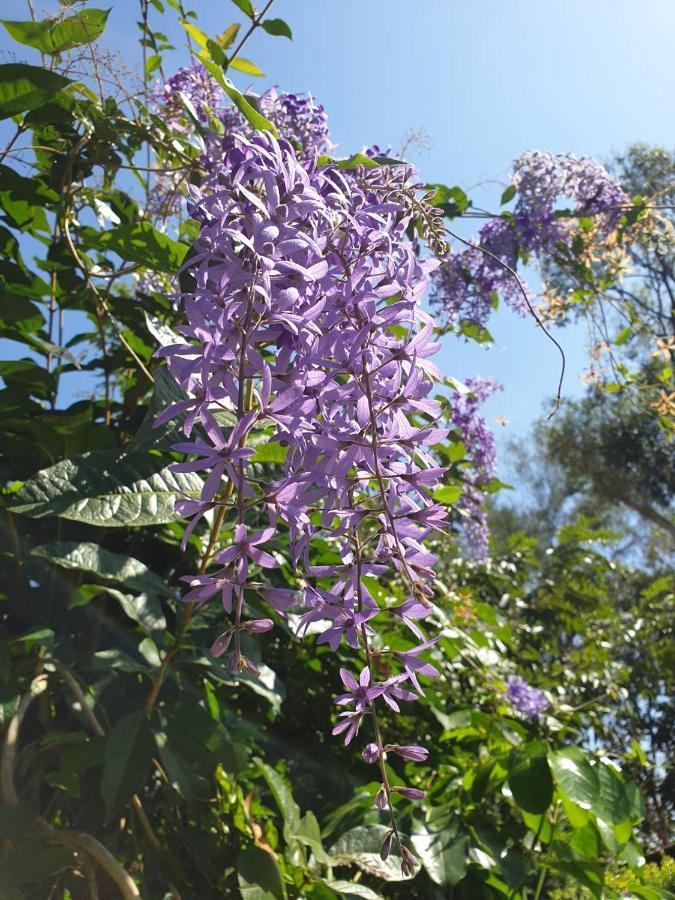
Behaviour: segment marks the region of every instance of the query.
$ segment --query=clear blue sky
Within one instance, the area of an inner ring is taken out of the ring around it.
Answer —
[[[423,128],[432,142],[428,151],[411,153],[423,179],[465,187],[485,186],[470,193],[495,206],[504,181],[511,161],[525,150],[539,148],[605,159],[635,140],[674,146],[673,92],[675,85],[675,1],[663,0],[567,0],[555,3],[538,0],[385,0],[276,0],[269,15],[285,18],[294,32],[294,42],[260,33],[248,43],[245,53],[265,71],[265,80],[236,76],[239,86],[262,90],[272,83],[293,91],[311,91],[327,108],[334,137],[344,154],[371,143],[399,145],[406,131]],[[500,445],[509,436],[523,435],[557,385],[559,357],[533,323],[501,310],[490,325],[496,345],[488,351],[447,338],[440,363],[446,372],[460,378],[476,374],[496,376],[506,389],[486,406],[489,416],[506,415],[511,425],[498,429]],[[114,0],[105,43],[122,51],[126,64],[134,67],[136,1]],[[227,0],[191,0],[203,29],[213,35],[244,16]],[[568,357],[567,396],[573,396],[583,389],[577,376],[584,364],[584,330],[572,327],[559,332]],[[4,0],[3,17],[26,18],[24,0]],[[181,51],[174,56],[176,66],[188,61],[180,28],[165,28]],[[10,44],[2,35],[0,51]]]

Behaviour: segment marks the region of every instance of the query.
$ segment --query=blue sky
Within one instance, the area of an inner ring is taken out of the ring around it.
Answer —
[[[370,143],[399,145],[407,131],[423,129],[430,139],[429,149],[410,153],[424,180],[459,185],[495,208],[512,160],[525,150],[537,148],[605,159],[635,141],[675,146],[675,124],[673,116],[675,2],[665,0],[567,0],[555,3],[538,0],[415,0],[276,0],[269,15],[285,18],[294,32],[294,42],[257,32],[244,52],[265,71],[265,79],[234,78],[240,86],[262,90],[272,83],[293,91],[311,91],[327,108],[334,138],[345,154]],[[504,414],[511,424],[496,427],[501,447],[509,437],[522,437],[556,388],[559,371],[558,353],[531,322],[503,309],[490,323],[496,344],[488,350],[450,338],[444,344],[439,365],[460,379],[479,373],[497,378],[505,387],[485,408],[490,418]],[[120,50],[127,66],[134,67],[136,1],[114,0],[104,43]],[[568,359],[565,395],[576,396],[584,389],[578,377],[585,360],[583,327],[559,331]],[[243,18],[236,6],[223,0],[191,0],[203,29],[212,34]],[[188,61],[181,28],[161,26],[176,42],[175,66]],[[4,0],[3,17],[27,18],[24,0]],[[10,41],[0,35],[0,50],[7,50]]]

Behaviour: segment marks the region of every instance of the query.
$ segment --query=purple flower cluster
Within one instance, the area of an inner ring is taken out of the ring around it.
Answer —
[[[407,233],[413,211],[402,201],[414,188],[409,166],[343,171],[300,158],[291,144],[266,134],[233,135],[224,140],[220,167],[203,192],[192,188],[191,215],[201,226],[189,263],[196,289],[182,297],[187,323],[180,329],[185,342],[159,351],[186,397],[160,416],[158,423],[183,414],[186,438],[175,450],[194,458],[176,465],[176,471],[204,471],[206,476],[200,498],[181,500],[176,508],[191,519],[185,541],[205,515],[234,529],[233,543],[214,554],[215,569],[187,578],[190,589],[185,599],[199,604],[218,594],[231,622],[214,646],[232,671],[254,669],[241,650],[240,633],[265,629],[269,620],[246,620],[246,591],[256,593],[280,613],[299,600],[305,605],[299,626],[320,631],[319,640],[336,650],[341,642],[364,651],[366,664],[357,676],[341,670],[345,692],[335,701],[342,710],[333,732],[352,742],[365,720],[372,721],[383,792],[404,866],[411,868],[411,857],[397,835],[385,762],[387,752],[421,762],[425,749],[383,744],[377,715],[381,706],[395,712],[423,692],[419,677],[439,674],[422,656],[437,640],[426,640],[419,623],[429,614],[435,558],[423,545],[431,530],[443,528],[447,511],[430,496],[444,474],[430,450],[449,433],[438,425],[441,405],[429,395],[440,374],[430,359],[437,349],[432,319],[419,307],[435,262],[421,259]],[[391,676],[377,682],[374,658],[386,652],[375,647],[374,619],[389,615],[411,629],[411,649],[389,655]],[[280,565],[272,548],[280,529],[288,530],[293,565],[306,584],[300,595],[266,584],[265,574]],[[255,442],[262,438],[286,448],[285,472],[278,480],[266,483],[255,477]],[[368,577],[397,576],[409,595],[399,606],[380,606],[368,589]],[[313,560],[316,539],[336,550],[335,564],[318,566]],[[396,788],[400,795],[415,800],[422,791]]]
[[[162,117],[171,131],[181,133],[192,133],[195,127],[188,114],[181,95],[191,103],[200,122],[206,123],[209,117],[208,110],[214,111],[223,105],[225,94],[213,77],[200,63],[187,67],[182,67],[162,85],[156,85],[151,98],[151,105]]]
[[[471,556],[477,560],[484,560],[489,554],[489,529],[483,504],[484,494],[480,489],[496,475],[496,454],[494,437],[479,409],[486,399],[502,387],[492,379],[478,377],[466,380],[467,393],[458,393],[453,397],[451,419],[453,426],[459,431],[459,438],[468,450],[473,466],[464,473],[465,482],[463,492],[456,507],[463,517],[462,522],[465,541]]]
[[[166,83],[155,88],[151,102],[155,112],[161,116],[170,132],[192,139],[196,129],[194,114],[203,125],[209,126],[199,136],[200,153],[198,162],[208,178],[217,177],[222,167],[229,134],[236,132],[251,135],[254,131],[211,74],[199,63],[180,69]],[[283,92],[271,87],[258,98],[250,98],[265,116],[275,124],[281,135],[293,145],[299,157],[309,159],[334,150],[330,135],[326,110],[309,94]],[[184,205],[184,195],[187,185],[185,170],[169,174],[162,174],[155,180],[148,198],[147,213],[163,222],[179,214]]]
[[[280,134],[291,143],[300,159],[312,159],[321,154],[333,152],[334,146],[331,142],[327,115],[323,107],[311,95],[282,92],[272,87],[259,98],[258,105],[263,115],[275,124]],[[209,131],[205,139],[206,147],[200,159],[202,165],[208,176],[217,175],[221,170],[230,135],[235,132],[252,135],[253,131],[244,118],[234,106],[226,105],[219,109],[218,118],[223,132]]]
[[[527,718],[535,720],[548,708],[549,702],[544,692],[529,685],[521,676],[512,676],[508,678],[506,696],[507,700],[516,711]]]
[[[573,200],[572,212],[574,216],[597,216],[604,231],[611,231],[616,227],[623,211],[630,201],[617,179],[602,166],[591,158],[578,158],[572,154],[554,155],[546,151],[533,151],[521,155],[514,164],[512,172],[512,182],[516,188],[519,199],[518,204],[523,211],[529,210],[535,227],[538,217],[546,223],[551,219],[561,200]],[[556,240],[558,233],[553,229],[552,235]]]
[[[185,97],[195,110],[199,121],[208,123],[212,115],[219,122],[226,137],[233,132],[252,134],[252,130],[243,116],[232,104],[220,85],[202,65],[197,63],[189,67],[179,69],[166,83],[155,88],[152,98],[152,106],[162,117],[172,131],[191,135],[195,127],[183,101]],[[326,110],[309,94],[284,92],[271,87],[257,99],[253,98],[262,113],[275,124],[281,135],[291,142],[300,156],[310,157],[333,151]],[[213,171],[220,162],[221,135],[212,132],[207,134],[207,151],[202,160],[207,171]]]
[[[529,289],[505,267],[515,270],[519,261],[560,253],[560,247],[571,247],[578,217],[593,216],[599,233],[606,235],[617,228],[623,211],[630,202],[617,180],[595,161],[540,151],[522,154],[513,165],[511,184],[516,188],[516,202],[513,212],[489,221],[480,229],[475,246],[448,253],[433,277],[432,300],[442,311],[447,323],[454,327],[463,322],[483,325],[490,315],[496,299],[501,296],[511,308],[522,314],[527,314],[528,306],[523,293],[529,294]],[[568,200],[573,203],[568,215],[563,211]]]

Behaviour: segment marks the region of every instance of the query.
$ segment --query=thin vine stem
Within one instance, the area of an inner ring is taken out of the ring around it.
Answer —
[[[551,419],[559,409],[562,398],[562,389],[566,368],[566,358],[565,353],[561,345],[550,332],[532,305],[522,281],[516,271],[499,257],[480,244],[476,244],[461,237],[445,226],[446,233],[468,247],[478,250],[495,261],[507,271],[515,280],[531,315],[547,337],[559,351],[561,358],[561,369],[554,408],[550,412],[546,418]]]

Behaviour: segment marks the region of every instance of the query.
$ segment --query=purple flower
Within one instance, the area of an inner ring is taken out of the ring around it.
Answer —
[[[544,691],[530,686],[521,676],[510,676],[507,682],[506,698],[513,708],[527,718],[535,720],[548,708],[549,702]]]
[[[246,580],[249,559],[263,568],[275,568],[279,565],[275,558],[265,551],[260,549],[259,545],[269,540],[275,533],[275,528],[267,528],[248,537],[247,526],[243,524],[238,524],[235,530],[233,545],[217,554],[215,560],[224,564],[235,564],[240,581]]]
[[[385,685],[379,684],[371,685],[371,676],[368,666],[364,666],[357,681],[347,669],[340,668],[339,675],[348,692],[335,698],[335,703],[339,705],[354,703],[356,712],[364,712],[370,705],[371,701],[385,692]]]
[[[398,652],[396,655],[402,664],[406,674],[420,695],[424,696],[424,692],[421,687],[418,680],[418,675],[434,678],[439,676],[438,670],[431,664],[419,658],[423,652],[436,644],[439,639],[439,635],[434,638],[426,641],[410,650],[402,652]]]
[[[358,734],[364,713],[351,711],[346,711],[339,714],[339,720],[332,730],[332,735],[345,734],[344,742],[347,746]]]
[[[379,609],[372,609],[362,612],[350,611],[333,607],[327,604],[323,606],[323,613],[334,620],[332,626],[319,636],[317,643],[328,643],[333,651],[337,649],[344,635],[347,645],[355,649],[359,648],[359,641],[360,629],[365,626],[371,635],[373,630],[364,624],[379,613]]]

